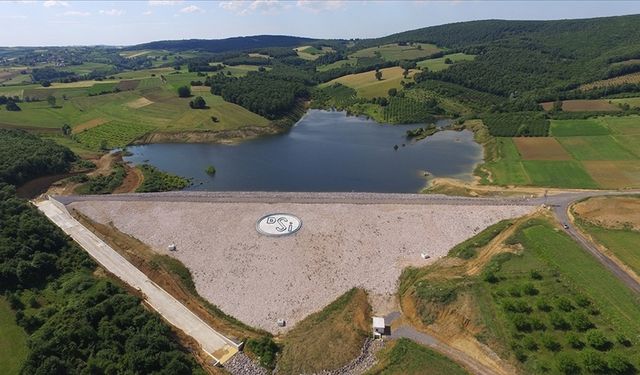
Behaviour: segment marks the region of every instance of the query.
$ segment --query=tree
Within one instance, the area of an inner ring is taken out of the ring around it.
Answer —
[[[56,106],[56,97],[52,95],[49,95],[47,98],[47,102],[51,108]]]
[[[62,131],[63,135],[67,136],[71,134],[72,130],[72,129],[69,124],[64,124],[62,127]]]
[[[409,73],[409,69],[407,68],[405,68],[403,72],[403,77],[406,78],[407,78],[407,77]]]
[[[445,58],[444,63],[448,65],[453,64],[453,62],[450,58],[446,57],[448,58]]]
[[[562,100],[557,99],[553,104],[552,112],[561,112],[562,110],[563,103]]]
[[[7,102],[6,106],[6,110],[11,111],[21,111],[21,109],[17,104],[15,101],[11,100]]]
[[[608,366],[611,373],[623,375],[624,374],[631,374],[635,373],[635,369],[633,365],[625,358],[617,354],[613,354],[610,358],[608,362]]]
[[[187,86],[182,86],[178,88],[178,93],[179,97],[184,98],[190,97],[191,95],[191,91],[189,87]]]
[[[396,88],[392,88],[388,90],[388,95],[391,97],[395,97],[397,95],[398,91]]]
[[[380,70],[376,70],[375,75],[375,77],[379,82],[382,78],[382,72]]]
[[[47,81],[44,81],[40,84],[44,87],[49,87],[51,86],[51,82]]]
[[[608,365],[603,359],[601,354],[596,352],[592,350],[588,350],[583,353],[583,363],[586,370],[592,373],[600,374],[602,373],[606,373],[608,369]]]
[[[190,101],[190,103],[189,104],[192,109],[203,109],[207,108],[205,100],[200,96],[197,96],[194,100]]]
[[[213,165],[209,165],[206,169],[205,171],[207,174],[212,176],[216,173],[216,169]]]

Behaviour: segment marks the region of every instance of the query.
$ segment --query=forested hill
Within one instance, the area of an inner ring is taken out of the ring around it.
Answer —
[[[126,47],[130,50],[157,49],[172,51],[196,50],[217,53],[221,52],[247,50],[259,48],[274,47],[294,47],[315,41],[315,39],[301,37],[274,35],[256,35],[258,36],[235,37],[223,39],[199,39],[158,41]]]
[[[482,91],[504,96],[521,95],[529,92],[539,99],[552,99],[560,93],[573,89],[582,83],[614,77],[640,70],[640,65],[620,66],[616,62],[640,58],[640,15],[574,20],[540,21],[512,21],[496,20],[476,21],[443,25],[404,32],[377,39],[362,40],[352,49],[358,49],[391,43],[406,42],[420,42],[433,43],[443,47],[478,55],[474,61],[456,65],[442,72],[428,74],[428,78],[451,82]]]

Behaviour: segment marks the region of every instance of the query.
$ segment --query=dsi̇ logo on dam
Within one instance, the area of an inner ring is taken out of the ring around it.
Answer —
[[[258,220],[256,227],[259,233],[270,236],[282,236],[294,233],[300,229],[302,225],[301,220],[297,217],[290,214],[277,213],[273,214],[267,215]]]

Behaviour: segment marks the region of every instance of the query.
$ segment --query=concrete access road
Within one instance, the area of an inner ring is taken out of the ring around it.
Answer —
[[[72,217],[63,205],[54,200],[47,200],[37,203],[38,208],[54,223],[58,226],[85,250],[106,270],[143,294],[146,302],[171,324],[195,340],[201,346],[202,350],[212,357],[216,363],[223,364],[237,352],[239,345],[216,331],[181,303],[155,283],[118,253]]]

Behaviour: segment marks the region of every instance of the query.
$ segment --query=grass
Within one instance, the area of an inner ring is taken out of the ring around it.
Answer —
[[[550,132],[552,136],[557,137],[582,136],[607,135],[610,134],[609,129],[599,121],[595,119],[587,119],[585,120],[551,120]]]
[[[620,146],[620,144],[611,136],[577,136],[575,137],[562,137],[558,138],[563,147],[577,160],[629,160],[636,159],[636,156]]]
[[[27,340],[27,334],[15,321],[15,315],[5,298],[0,297],[0,368],[3,374],[10,375],[19,374],[23,363],[26,358],[28,353]]]
[[[482,281],[478,281],[472,288],[480,319],[487,331],[482,335],[491,346],[525,368],[524,373],[559,373],[556,366],[559,357],[566,356],[581,364],[584,353],[589,350],[588,337],[592,331],[602,332],[610,343],[606,349],[598,349],[606,359],[617,353],[638,365],[635,356],[640,326],[640,310],[637,297],[625,286],[564,233],[545,220],[535,219],[523,225],[509,242],[519,242],[524,249],[518,254],[499,254],[485,269]],[[618,342],[620,334],[630,340],[631,348]],[[585,329],[578,319],[579,314],[592,326]],[[497,280],[489,283],[486,277],[491,271]],[[571,346],[572,338],[588,348]]]
[[[477,251],[485,246],[499,234],[507,228],[511,226],[513,222],[510,220],[503,220],[490,226],[477,235],[455,246],[449,251],[448,255],[464,259],[471,259],[477,255]]]
[[[469,374],[464,369],[446,357],[436,352],[407,339],[402,338],[389,344],[377,354],[378,363],[365,374],[369,375],[456,375]]]
[[[401,46],[397,44],[388,44],[377,47],[373,47],[360,50],[348,56],[351,57],[358,58],[375,57],[379,54],[381,58],[387,61],[408,60],[426,57],[442,50],[433,44],[417,43],[411,45]]]
[[[456,53],[437,58],[424,60],[417,63],[417,66],[421,68],[426,68],[430,71],[437,72],[448,68],[451,64],[446,64],[445,61],[448,57],[454,63],[462,61],[471,61],[475,59],[475,55],[470,55],[463,53]]]
[[[347,75],[333,80],[323,84],[319,87],[326,87],[338,83],[355,89],[360,97],[368,98],[379,97],[386,97],[390,88],[402,89],[401,81],[403,80],[403,69],[399,67],[392,67],[390,68],[380,69],[382,76],[381,80],[376,79],[374,70],[356,74]],[[415,72],[413,69],[407,77],[411,78]]]
[[[371,325],[370,308],[365,291],[360,289],[352,289],[340,297],[322,310],[309,316],[300,322],[284,337],[284,348],[278,362],[279,373],[287,374],[311,373],[340,368],[358,356]]]
[[[597,184],[590,176],[579,162],[575,161],[552,161],[530,160],[521,161],[525,171],[529,178],[532,185],[562,188],[598,188]]]

